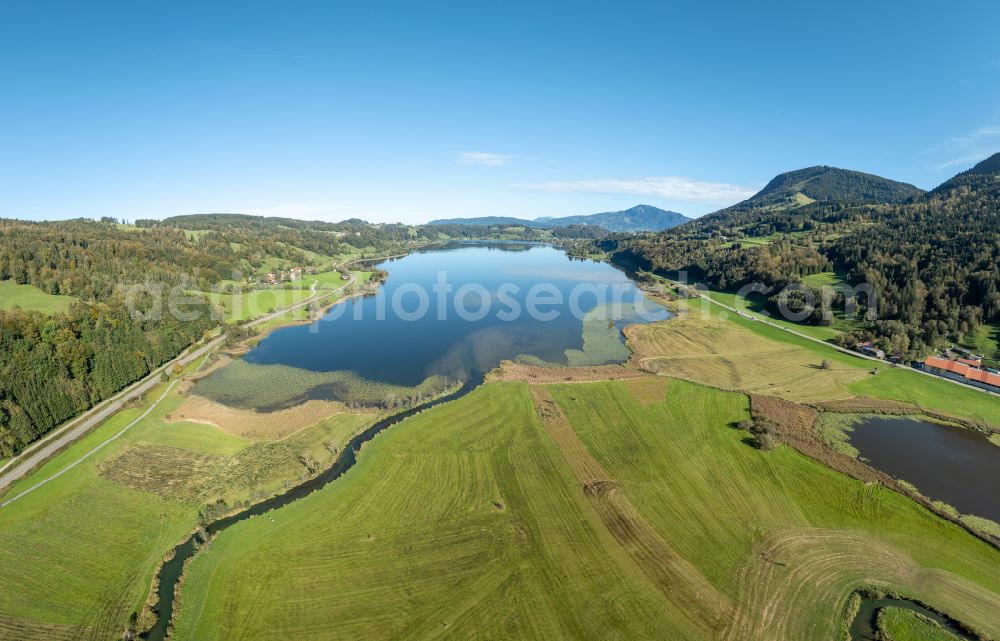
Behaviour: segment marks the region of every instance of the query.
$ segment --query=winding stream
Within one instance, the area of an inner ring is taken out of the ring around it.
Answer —
[[[210,539],[235,524],[255,516],[261,515],[302,498],[338,479],[356,463],[357,452],[362,445],[384,430],[411,416],[435,406],[460,398],[474,389],[476,384],[466,383],[462,388],[450,394],[384,418],[351,439],[341,452],[332,466],[319,474],[291,488],[285,492],[265,500],[237,513],[214,521],[205,527],[205,531]],[[192,534],[188,539],[174,548],[172,558],[163,563],[157,575],[159,584],[155,609],[157,616],[156,624],[142,637],[151,641],[163,641],[166,637],[173,614],[175,590],[184,568],[185,563],[199,551],[199,534]]]
[[[911,611],[924,616],[936,622],[944,629],[963,641],[978,641],[977,637],[970,635],[961,628],[956,621],[927,608],[911,600],[895,598],[863,598],[858,612],[849,630],[850,641],[878,641],[876,622],[879,610],[885,607],[895,607]]]

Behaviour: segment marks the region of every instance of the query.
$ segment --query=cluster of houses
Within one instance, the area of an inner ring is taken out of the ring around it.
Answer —
[[[259,282],[268,285],[276,285],[285,282],[297,281],[302,279],[303,269],[300,267],[291,267],[288,272],[269,272],[262,277]],[[250,282],[255,282],[251,277]]]
[[[930,356],[923,362],[923,370],[947,378],[955,380],[1000,394],[1000,372],[989,368],[984,368],[982,364],[982,358],[969,354],[952,359],[936,356]]]

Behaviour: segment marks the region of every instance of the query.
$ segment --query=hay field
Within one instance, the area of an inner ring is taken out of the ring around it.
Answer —
[[[784,447],[765,453],[750,447],[734,424],[747,416],[747,397],[665,378],[659,388],[643,380],[529,386],[521,383],[491,383],[460,399],[409,419],[366,446],[355,469],[334,484],[265,518],[255,518],[227,530],[193,561],[181,594],[175,639],[464,639],[719,639],[772,641],[840,638],[845,604],[852,590],[871,583],[904,592],[996,636],[1000,633],[1000,552],[897,494],[850,479]]]
[[[819,402],[859,397],[907,402],[923,408],[1000,427],[1000,405],[995,396],[903,368],[891,368],[888,363],[876,363],[767,325],[737,316],[705,301],[676,301],[671,304],[681,312],[677,317],[665,322],[625,328],[633,355],[632,364],[666,375],[682,378],[724,389],[735,389],[772,395],[800,402]],[[830,369],[821,369],[822,361],[829,361]],[[871,375],[872,368],[878,368],[878,374]]]
[[[792,400],[830,400],[854,396],[847,386],[869,376],[866,370],[840,359],[831,361],[830,370],[821,369],[822,357],[793,344],[774,341],[737,324],[717,317],[703,318],[697,313],[683,315],[663,323],[632,326],[626,329],[630,345],[634,351],[633,362],[646,369],[726,389],[737,389],[773,395]]]

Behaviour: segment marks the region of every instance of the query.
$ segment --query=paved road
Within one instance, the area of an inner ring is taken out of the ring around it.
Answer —
[[[21,454],[0,468],[0,491],[22,478],[119,411],[131,397],[144,395],[160,382],[161,373],[176,365],[183,367],[215,350],[224,342],[225,337],[219,336],[203,346],[186,350],[177,358],[159,367],[149,375],[72,420],[35,443]],[[320,299],[338,294],[355,283],[355,277],[351,272],[351,278],[342,286],[333,290],[317,293],[318,281],[314,281],[310,289],[311,296],[296,303],[247,323],[251,327],[266,323],[294,310],[307,306]]]
[[[885,360],[869,356],[856,351],[841,347],[823,340],[801,333],[786,326],[774,323],[745,311],[737,309],[713,299],[705,292],[673,280],[663,278],[667,281],[677,287],[703,298],[711,303],[749,320],[762,323],[802,338],[855,357],[869,360],[887,366],[893,365]],[[929,372],[903,365],[897,365],[915,373],[957,385],[963,388],[981,392],[994,397],[1000,397],[1000,394],[951,379],[939,376]]]

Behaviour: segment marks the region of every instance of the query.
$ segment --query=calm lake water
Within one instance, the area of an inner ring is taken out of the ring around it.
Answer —
[[[588,352],[570,364],[593,364],[624,361],[628,356],[620,329],[627,322],[666,319],[670,313],[647,300],[623,272],[605,263],[570,259],[563,251],[549,246],[520,243],[456,243],[378,263],[390,276],[374,297],[354,298],[332,308],[320,322],[277,330],[244,357],[245,362],[260,365],[280,364],[320,372],[347,370],[369,380],[406,386],[417,385],[431,375],[442,375],[460,382],[479,379],[502,360],[528,355],[553,364],[568,364],[566,350],[584,350],[584,314],[620,302],[620,309],[612,309],[607,319],[590,319]],[[651,310],[645,319],[637,317],[637,310]]]
[[[902,417],[878,417],[866,419],[857,425],[850,436],[850,443],[875,467],[893,476],[910,482],[928,497],[948,503],[964,514],[971,514],[1000,522],[1000,447],[990,443],[984,435],[972,430]]]

